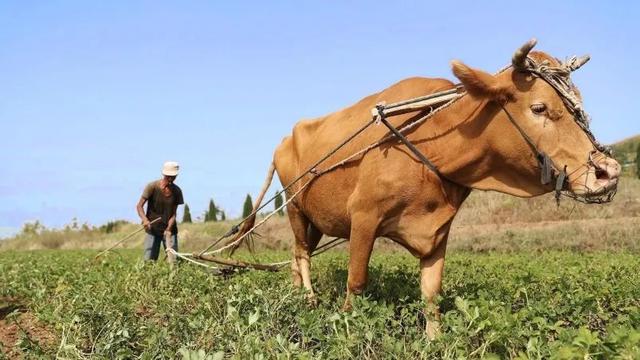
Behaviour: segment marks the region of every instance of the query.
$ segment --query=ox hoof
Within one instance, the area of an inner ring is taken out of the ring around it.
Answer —
[[[440,323],[439,321],[427,321],[426,329],[426,333],[429,339],[433,340],[440,335],[441,332]]]
[[[318,306],[319,301],[316,295],[314,294],[308,294],[306,297],[307,302],[310,307],[315,308]]]
[[[341,311],[346,312],[350,312],[352,309],[352,304],[349,298],[347,298],[344,303],[341,309]]]

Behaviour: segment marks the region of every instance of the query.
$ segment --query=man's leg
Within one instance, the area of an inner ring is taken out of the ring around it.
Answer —
[[[159,255],[160,243],[161,237],[155,236],[148,233],[145,238],[144,245],[144,257],[143,255],[144,260],[157,260]]]

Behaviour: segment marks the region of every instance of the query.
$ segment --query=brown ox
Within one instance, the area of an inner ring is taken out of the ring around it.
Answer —
[[[341,167],[318,177],[287,206],[290,223],[295,236],[292,268],[294,284],[305,287],[313,298],[310,271],[310,257],[323,234],[349,239],[348,287],[344,308],[349,308],[351,294],[361,294],[367,283],[368,263],[376,237],[386,237],[402,245],[419,259],[421,290],[432,316],[427,326],[429,337],[436,333],[439,313],[433,302],[440,290],[448,235],[456,213],[472,189],[492,190],[520,197],[538,196],[553,190],[553,184],[542,185],[540,181],[541,168],[531,147],[509,119],[505,108],[540,151],[544,151],[558,168],[566,166],[568,177],[566,190],[586,198],[608,192],[616,188],[620,165],[599,151],[581,128],[557,91],[542,79],[513,66],[495,75],[471,68],[456,60],[452,64],[453,72],[468,93],[405,135],[439,169],[443,178],[431,171],[397,139],[383,144]],[[371,118],[370,110],[382,101],[389,103],[453,88],[454,83],[443,79],[411,78],[402,81],[349,107],[321,118],[296,123],[291,136],[285,138],[275,152],[273,163],[283,185],[288,184]],[[328,167],[387,135],[389,130],[380,124],[368,129],[319,166],[318,170]],[[528,43],[514,55],[514,61],[524,61],[547,62],[552,66],[560,66],[559,61],[542,52],[529,53],[535,42]],[[397,127],[415,117],[416,113],[390,118],[390,122]],[[286,193],[289,197],[297,190],[295,186]]]

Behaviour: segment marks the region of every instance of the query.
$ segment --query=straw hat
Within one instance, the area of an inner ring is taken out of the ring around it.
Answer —
[[[162,175],[171,176],[177,176],[179,171],[179,164],[176,162],[172,161],[168,161],[163,164],[162,173]]]

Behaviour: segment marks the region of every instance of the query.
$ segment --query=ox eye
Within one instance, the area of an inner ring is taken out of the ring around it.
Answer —
[[[543,114],[547,109],[546,105],[541,103],[537,103],[530,106],[530,107],[533,113],[537,115]]]

